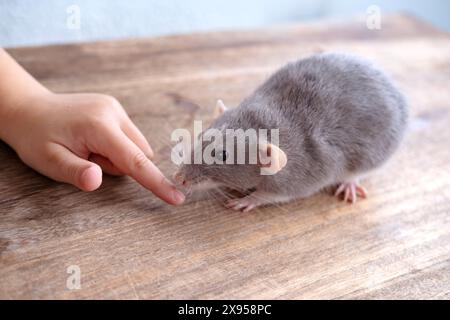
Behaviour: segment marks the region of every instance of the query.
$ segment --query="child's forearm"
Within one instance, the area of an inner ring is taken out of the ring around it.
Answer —
[[[0,139],[4,139],[9,126],[13,123],[15,117],[13,116],[22,108],[32,107],[30,103],[35,98],[49,93],[49,91],[21,67],[4,49],[0,48]]]

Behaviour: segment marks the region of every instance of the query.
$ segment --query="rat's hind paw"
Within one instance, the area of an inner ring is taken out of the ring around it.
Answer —
[[[366,198],[367,196],[367,190],[363,187],[361,186],[357,180],[354,181],[346,182],[340,184],[337,189],[334,195],[338,197],[342,194],[343,194],[343,198],[342,198],[344,201],[352,203],[352,204],[356,202],[358,196],[362,198]]]

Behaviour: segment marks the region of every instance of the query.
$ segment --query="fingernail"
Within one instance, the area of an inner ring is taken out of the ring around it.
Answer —
[[[174,190],[172,194],[172,196],[176,204],[180,204],[184,202],[185,198],[185,195],[179,191],[178,190]]]

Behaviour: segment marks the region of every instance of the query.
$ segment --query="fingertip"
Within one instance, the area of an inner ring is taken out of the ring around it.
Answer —
[[[178,205],[182,204],[185,200],[185,195],[181,192],[180,191],[175,189],[174,191],[173,189],[172,195],[173,203],[174,205]]]
[[[159,188],[152,190],[156,195],[169,204],[174,205],[178,205],[182,204],[185,200],[185,196],[182,192],[178,190],[172,182],[163,176],[161,182],[159,186]]]
[[[99,188],[102,182],[102,172],[101,168],[97,165],[92,165],[84,170],[81,175],[80,178],[80,188],[84,191],[93,191]]]
[[[164,177],[163,182],[164,187],[168,189],[169,191],[169,195],[170,195],[166,201],[170,204],[174,205],[178,205],[182,204],[185,200],[185,196],[182,192],[178,190],[174,184],[171,181]]]

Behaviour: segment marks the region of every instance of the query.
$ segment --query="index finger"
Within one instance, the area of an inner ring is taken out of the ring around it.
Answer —
[[[152,192],[161,199],[170,204],[181,204],[184,200],[184,195],[179,191],[175,187],[163,174],[153,162],[149,160],[139,147],[134,144],[121,130],[110,130],[105,138],[107,147],[102,146],[99,152],[106,157],[118,168],[126,174],[130,176],[140,184]]]

